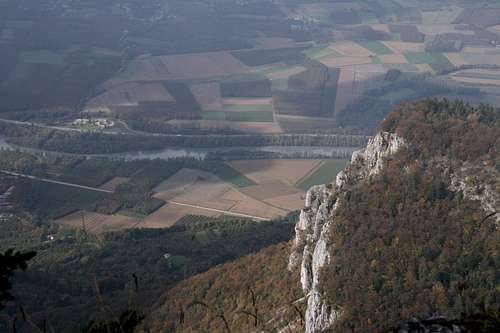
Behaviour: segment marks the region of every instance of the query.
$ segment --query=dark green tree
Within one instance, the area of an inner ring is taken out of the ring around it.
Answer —
[[[13,277],[15,270],[19,269],[24,270],[27,268],[27,262],[36,256],[36,252],[32,251],[23,253],[9,249],[4,253],[0,253],[0,310],[3,310],[5,307],[5,302],[8,301],[14,300],[13,296],[10,292],[12,285],[11,278]]]

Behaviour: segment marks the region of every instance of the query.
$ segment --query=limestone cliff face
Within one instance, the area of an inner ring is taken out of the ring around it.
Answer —
[[[329,328],[341,313],[341,309],[332,304],[328,303],[322,295],[319,286],[321,268],[330,263],[331,259],[330,255],[335,244],[331,244],[329,236],[330,225],[335,218],[336,213],[342,206],[346,191],[349,187],[379,173],[382,169],[385,158],[395,153],[406,145],[405,140],[392,133],[386,132],[381,132],[370,140],[366,148],[354,153],[350,163],[344,171],[340,172],[337,176],[335,184],[323,185],[313,187],[307,192],[305,207],[301,212],[299,221],[295,228],[296,236],[289,262],[289,269],[301,269],[301,282],[303,290],[307,298],[307,308],[305,316],[306,333],[321,332]]]

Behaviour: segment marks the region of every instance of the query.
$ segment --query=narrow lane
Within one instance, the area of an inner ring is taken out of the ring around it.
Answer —
[[[0,170],[0,173],[3,173],[9,175],[14,176],[36,180],[43,182],[51,183],[66,186],[78,188],[82,189],[95,191],[107,193],[114,193],[114,191],[102,189],[100,188],[92,187],[71,183],[60,181],[44,178],[37,177],[31,175],[18,173],[4,170]]]

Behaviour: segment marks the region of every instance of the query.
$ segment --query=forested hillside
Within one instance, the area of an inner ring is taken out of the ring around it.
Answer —
[[[499,130],[500,110],[487,106],[474,108],[459,102],[433,100],[400,106],[381,125],[381,133],[390,133],[401,142],[400,150],[385,158],[372,150],[379,162],[367,162],[374,172],[364,178],[358,155],[346,169],[346,180],[341,190],[337,185],[325,186],[326,200],[318,203],[324,212],[336,206],[326,218],[326,225],[321,230],[324,248],[314,251],[311,260],[317,263],[315,256],[323,250],[329,260],[318,272],[319,294],[323,302],[335,312],[334,320],[327,329],[318,328],[321,318],[314,322],[307,332],[378,332],[398,326],[401,321],[413,317],[427,318],[435,314],[459,319],[460,315],[499,310],[500,235],[498,229],[500,194],[500,143]],[[255,311],[248,298],[249,288],[256,294],[259,314],[257,325],[284,318],[277,309],[290,309],[290,295],[294,295],[300,267],[289,273],[286,268],[287,256],[275,248],[212,270],[182,283],[165,295],[163,302],[147,322],[155,330],[198,331],[223,331],[226,324],[233,331],[248,330]],[[299,301],[290,330],[304,331],[302,305]],[[306,243],[312,250],[316,245],[311,237]],[[325,309],[312,309],[318,314]],[[179,313],[186,317],[179,322]],[[316,223],[323,223],[317,216]],[[312,209],[307,207],[302,214]]]
[[[169,229],[133,229],[126,231],[95,235],[87,233],[84,228],[73,231],[66,231],[44,225],[36,226],[37,222],[28,217],[1,221],[0,226],[0,253],[12,248],[24,251],[35,250],[38,254],[29,263],[28,269],[15,275],[12,294],[15,298],[0,315],[0,332],[7,332],[17,317],[17,332],[33,332],[35,325],[40,328],[45,324],[56,332],[79,332],[91,319],[102,320],[112,320],[126,310],[134,310],[146,315],[157,298],[176,283],[215,266],[258,251],[268,246],[289,240],[292,234],[292,225],[283,220],[261,224],[247,220],[227,218],[211,218],[200,216],[190,216]]]
[[[500,125],[500,110],[485,106],[473,108],[458,102],[430,101],[404,105],[385,120],[380,130],[393,132],[407,142],[407,147],[388,160],[379,176],[352,187],[349,191],[330,228],[332,247],[332,264],[325,267],[321,274],[323,290],[329,301],[342,309],[342,315],[335,325],[341,332],[348,331],[353,327],[355,331],[375,332],[414,315],[427,316],[440,313],[456,319],[462,312],[468,313],[499,306],[500,237],[497,217],[490,214],[499,209],[500,185]]]

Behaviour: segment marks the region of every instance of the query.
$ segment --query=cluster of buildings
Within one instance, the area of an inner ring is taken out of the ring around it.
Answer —
[[[104,118],[97,118],[93,119],[85,118],[80,118],[75,120],[74,120],[72,124],[74,126],[94,126],[98,128],[99,129],[105,129],[113,127],[116,123],[112,120]]]

